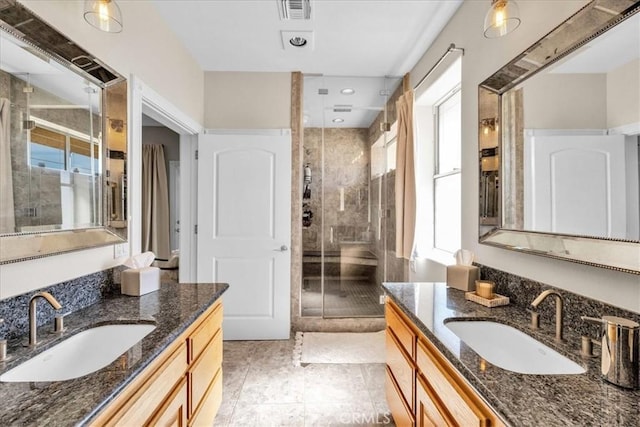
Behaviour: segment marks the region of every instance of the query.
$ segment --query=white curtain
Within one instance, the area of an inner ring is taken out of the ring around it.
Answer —
[[[0,234],[7,233],[15,233],[15,219],[12,176],[11,154],[10,139],[10,100],[4,98],[0,98]]]
[[[151,251],[160,259],[169,259],[170,255],[169,210],[167,175],[163,145],[143,145],[142,160],[142,252]]]

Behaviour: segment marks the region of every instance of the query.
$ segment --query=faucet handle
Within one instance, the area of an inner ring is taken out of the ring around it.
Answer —
[[[584,321],[600,324],[604,323],[604,320],[600,318],[596,318],[588,316],[581,316],[580,318]]]
[[[527,309],[527,310],[531,315],[531,323],[530,325],[531,329],[535,330],[540,328],[539,319],[539,313],[533,310]]]
[[[59,334],[65,331],[64,322],[64,318],[71,313],[68,312],[64,313],[56,314],[54,320],[54,333]]]

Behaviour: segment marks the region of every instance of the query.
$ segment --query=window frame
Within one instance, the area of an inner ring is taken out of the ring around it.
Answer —
[[[64,168],[52,168],[44,165],[44,169],[55,171],[63,171],[71,173],[76,173],[88,176],[92,176],[91,172],[87,173],[80,171],[76,172],[71,169],[71,139],[80,140],[90,144],[98,155],[94,157],[95,167],[93,171],[93,175],[102,173],[102,160],[101,137],[94,137],[92,141],[90,136],[81,132],[32,116],[29,118],[35,123],[36,127],[65,136],[64,161]],[[31,129],[28,132],[28,141],[29,145],[28,152],[28,160],[27,164],[31,167],[38,166],[33,164],[32,157],[31,144],[40,144],[31,140]]]
[[[460,109],[462,104],[462,96],[461,85],[459,82],[433,105],[434,136],[433,137],[434,154],[433,163],[433,174],[431,178],[432,198],[432,204],[433,208],[431,213],[433,218],[432,227],[432,232],[433,240],[431,245],[434,252],[443,255],[451,255],[455,253],[437,246],[437,231],[438,227],[436,211],[438,206],[437,205],[436,184],[438,180],[456,175],[460,175],[460,186],[462,186],[462,167],[460,158],[459,167],[440,173],[440,147],[442,140],[440,126],[440,108],[449,100],[458,94],[460,97]],[[462,154],[462,142],[460,138],[460,157]],[[458,124],[461,129],[462,123],[462,119]],[[457,246],[462,245],[460,240]],[[461,223],[459,226],[461,235]]]

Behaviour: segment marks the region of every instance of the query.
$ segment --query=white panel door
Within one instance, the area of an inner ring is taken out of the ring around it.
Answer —
[[[227,282],[230,287],[224,295],[225,309],[223,323],[224,339],[232,340],[289,339],[290,330],[290,241],[291,147],[290,130],[266,131],[261,134],[207,134],[199,136],[198,175],[198,247],[197,282]]]
[[[555,135],[551,136],[534,136],[527,139],[525,149],[525,229],[530,230],[568,234],[624,238],[626,234],[625,157],[625,140],[623,135],[608,136],[604,135]]]

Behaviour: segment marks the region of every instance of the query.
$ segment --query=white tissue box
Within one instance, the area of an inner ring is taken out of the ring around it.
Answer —
[[[447,266],[447,285],[450,287],[462,290],[467,292],[475,290],[475,281],[479,279],[479,268],[474,266],[460,265]]]
[[[126,295],[139,296],[158,290],[160,285],[160,269],[156,267],[143,267],[141,268],[124,270],[121,274],[121,293]]]

